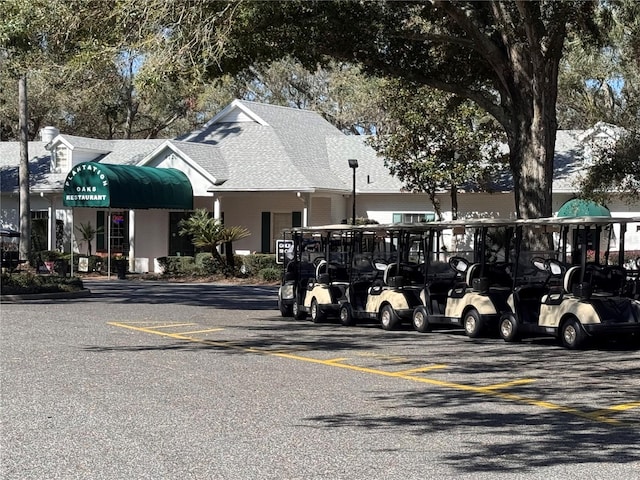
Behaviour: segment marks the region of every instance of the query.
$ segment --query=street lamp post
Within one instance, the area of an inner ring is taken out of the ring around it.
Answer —
[[[352,225],[356,225],[356,170],[358,167],[358,159],[349,159],[348,162],[349,166],[353,171],[353,185],[352,194],[353,198],[352,219]]]

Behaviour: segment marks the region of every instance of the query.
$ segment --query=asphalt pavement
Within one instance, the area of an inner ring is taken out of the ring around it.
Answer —
[[[86,281],[93,294],[85,298],[26,301],[0,304],[1,417],[0,477],[7,480],[46,479],[304,479],[395,480],[461,478],[470,479],[640,479],[640,352],[636,343],[617,342],[598,345],[584,351],[567,351],[548,338],[508,344],[499,339],[469,339],[453,329],[421,335],[407,327],[389,333],[372,324],[348,327],[282,318],[276,306],[277,287],[125,281]]]

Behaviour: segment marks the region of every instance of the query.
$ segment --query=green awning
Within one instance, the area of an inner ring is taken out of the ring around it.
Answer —
[[[595,202],[588,200],[575,198],[564,203],[557,212],[557,217],[573,218],[576,217],[612,217],[609,209]]]
[[[170,209],[193,210],[193,190],[188,177],[181,171],[171,168],[157,168],[140,166],[104,164],[93,162],[84,162],[74,167],[67,176],[64,185],[63,206],[69,207],[119,208],[126,209]]]

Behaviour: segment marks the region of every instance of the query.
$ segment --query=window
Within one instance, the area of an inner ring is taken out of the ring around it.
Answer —
[[[435,220],[435,212],[414,212],[412,213],[393,213],[393,223],[415,223],[431,221]]]
[[[115,254],[119,253],[127,255],[129,250],[128,231],[128,211],[118,211],[111,212],[111,227],[109,230],[108,219],[108,211],[98,210],[96,213],[96,223],[98,229],[102,228],[100,233],[96,234],[96,252],[106,253],[108,251],[107,240],[111,234],[111,253]]]
[[[185,235],[185,236],[179,234],[180,229],[178,225],[180,221],[189,217],[194,213],[192,212],[169,212],[169,255],[174,256],[178,255],[183,256],[191,256],[195,255],[195,247],[191,237]]]
[[[48,246],[48,211],[31,211],[32,227],[31,233],[32,249],[35,251],[40,251],[47,250]]]
[[[111,212],[111,253],[117,253],[128,254],[129,247],[128,236],[128,217],[127,212]]]
[[[66,146],[61,145],[55,148],[53,152],[54,171],[59,172],[66,172],[70,169],[71,165],[70,158],[70,152]]]

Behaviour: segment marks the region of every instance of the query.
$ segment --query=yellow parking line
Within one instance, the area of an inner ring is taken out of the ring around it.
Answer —
[[[528,384],[537,381],[534,379],[521,379],[519,380],[515,380],[513,381],[496,384],[485,386],[480,388],[487,390],[497,390],[505,388],[516,385]]]
[[[397,363],[407,362],[409,360],[405,357],[379,354],[377,353],[367,352],[365,353],[357,353],[358,356],[366,357],[370,357],[382,360],[385,360]]]
[[[228,342],[201,339],[184,335],[157,331],[149,328],[135,326],[118,322],[108,322],[109,325],[196,343],[233,349],[246,352],[263,354],[323,365],[392,378],[401,378],[413,382],[417,382],[462,391],[479,394],[567,414],[593,421],[616,425],[622,425],[620,421],[605,416],[602,411],[586,412],[576,408],[545,401],[504,392],[490,388],[462,384],[424,377],[357,366],[341,363],[337,363],[333,360],[324,360],[287,353],[272,352],[252,347],[246,347]],[[635,408],[636,403],[626,405]],[[622,405],[616,408],[624,409]],[[610,411],[605,409],[605,413]]]
[[[206,333],[224,330],[223,328],[212,328],[214,329],[199,330],[195,331],[183,332],[178,333],[181,335],[189,335],[193,334]]]
[[[447,368],[447,365],[431,365],[433,366],[428,366],[411,369],[395,372],[397,376],[398,375],[401,376],[406,375],[410,375],[416,373],[420,373],[433,370]]]
[[[258,351],[262,353],[268,353],[270,354],[283,353],[304,352],[309,350],[306,348],[274,348],[276,349],[270,347],[266,348],[262,348],[256,347],[254,351]],[[237,345],[239,344],[233,343],[234,348],[243,348]],[[228,344],[232,345],[232,342],[228,342]]]
[[[328,359],[324,361],[328,364],[337,364],[345,361],[348,360],[348,357],[344,357],[342,358],[338,358]]]
[[[486,395],[518,403],[525,404],[559,412],[598,422],[619,425],[620,421],[592,412],[585,412],[575,408],[522,396],[474,386],[410,375],[401,374],[371,368],[361,367],[346,364],[327,362],[328,361],[294,355],[284,354],[277,354],[277,356],[314,363],[366,373],[389,377],[402,378],[410,381],[423,383],[457,390]]]
[[[595,414],[600,414],[600,415],[609,413],[620,412],[628,410],[635,408],[640,408],[640,402],[632,402],[628,403],[616,405],[603,409],[592,412]]]
[[[169,328],[187,326],[191,326],[198,325],[195,323],[174,323],[174,324],[154,325],[150,325],[155,329]]]

